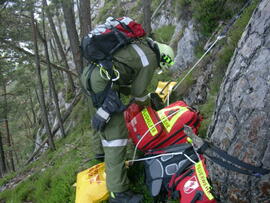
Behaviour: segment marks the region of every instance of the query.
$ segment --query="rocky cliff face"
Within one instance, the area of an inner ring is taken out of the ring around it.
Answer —
[[[182,32],[182,37],[179,41],[177,45],[177,53],[175,57],[175,63],[172,69],[176,70],[181,71],[185,70],[187,67],[191,67],[196,59],[195,52],[195,48],[199,39],[199,35],[197,31],[195,29],[194,22],[195,21],[191,20],[187,22],[183,21],[180,21],[178,25],[180,25],[181,29],[175,31],[178,32],[176,33]]]
[[[209,130],[208,135],[213,143],[217,146],[225,150],[232,155],[247,163],[266,168],[270,168],[270,95],[270,0],[262,0],[258,7],[255,11],[245,31],[231,60],[217,100],[217,105],[212,125]],[[244,175],[226,170],[210,162],[208,162],[213,187],[219,196],[222,202],[269,202],[270,198],[270,174],[260,178]]]

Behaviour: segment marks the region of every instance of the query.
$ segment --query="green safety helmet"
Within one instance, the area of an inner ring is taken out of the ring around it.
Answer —
[[[173,49],[169,46],[168,45],[157,42],[155,42],[157,45],[159,49],[160,55],[160,63],[159,65],[162,70],[166,70],[171,66],[174,64],[174,53]]]

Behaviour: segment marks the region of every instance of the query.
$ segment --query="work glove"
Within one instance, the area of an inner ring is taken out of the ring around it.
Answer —
[[[103,131],[106,123],[110,120],[110,114],[101,107],[97,110],[97,112],[96,113],[92,119],[92,126],[94,130],[99,131]]]
[[[101,107],[99,108],[98,109],[92,120],[92,126],[95,130],[99,131],[103,131],[105,127],[106,123],[108,123],[110,119],[112,114],[116,112],[123,112],[126,108],[126,107],[121,101],[119,98],[119,97],[115,91],[111,90],[109,90],[103,103]]]
[[[157,93],[150,93],[150,97],[151,107],[155,110],[157,111],[165,107],[165,104],[164,103]]]

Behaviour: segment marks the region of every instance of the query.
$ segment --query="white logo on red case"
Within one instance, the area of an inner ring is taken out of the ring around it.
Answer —
[[[199,187],[199,183],[198,182],[196,176],[191,177],[184,185],[184,189],[183,187],[185,193],[188,194],[192,193],[193,191]]]

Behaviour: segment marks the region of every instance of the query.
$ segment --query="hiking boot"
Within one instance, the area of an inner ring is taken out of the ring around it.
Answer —
[[[104,154],[95,154],[95,159],[101,162],[104,162]]]
[[[123,192],[119,193],[112,193],[112,191],[109,199],[109,203],[143,203],[143,196],[139,194],[136,194],[128,190],[128,191]]]

